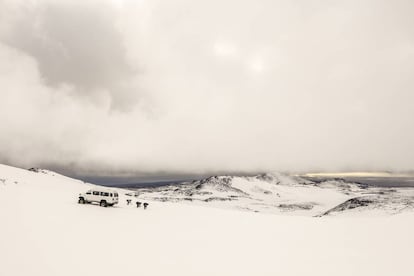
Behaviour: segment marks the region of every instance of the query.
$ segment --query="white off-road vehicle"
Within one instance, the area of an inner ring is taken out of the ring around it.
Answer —
[[[95,203],[99,203],[99,205],[103,207],[112,206],[118,203],[118,193],[111,190],[96,188],[89,190],[85,193],[83,193],[79,194],[79,198],[78,203],[80,204]]]

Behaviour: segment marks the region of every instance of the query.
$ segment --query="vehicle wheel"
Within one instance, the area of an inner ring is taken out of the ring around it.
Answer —
[[[100,203],[100,206],[103,207],[107,207],[107,202],[104,200],[103,199]]]
[[[85,202],[84,198],[81,197],[81,199],[80,197],[78,203],[81,204],[85,204]]]

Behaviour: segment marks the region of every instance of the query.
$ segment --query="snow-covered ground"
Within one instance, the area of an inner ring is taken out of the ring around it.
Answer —
[[[414,210],[414,188],[387,188],[373,187],[358,183],[347,182],[342,179],[326,180],[317,182],[296,176],[276,173],[251,176],[215,176],[196,181],[148,189],[137,189],[136,193],[141,198],[167,202],[185,202],[189,204],[266,213],[312,216],[339,215],[347,215],[351,213],[357,213],[368,216],[375,214],[394,214]]]
[[[386,275],[411,276],[414,268],[412,264],[412,249],[414,245],[414,212],[410,211],[389,215],[382,209],[370,209],[369,213],[377,212],[382,216],[368,216],[363,212],[348,212],[346,216],[288,216],[289,212],[278,214],[247,212],[226,208],[208,208],[208,202],[217,207],[215,200],[205,201],[200,200],[172,202],[151,201],[148,210],[125,205],[127,191],[119,190],[121,203],[113,208],[77,204],[77,195],[94,186],[47,171],[34,172],[0,165],[0,275],[10,276],[17,275],[194,275]],[[334,183],[324,183],[327,187],[302,187],[304,183],[283,185],[281,197],[291,203],[298,194],[313,198],[301,198],[299,202],[308,201],[326,204],[321,209],[338,206],[336,201],[348,200],[363,192],[356,189],[347,195],[347,189],[336,192]],[[244,191],[251,189],[241,180],[232,188]],[[253,193],[262,193],[262,199],[267,202],[269,194],[255,188]],[[331,202],[319,199],[317,191],[321,191],[324,199],[332,196],[336,199]],[[260,187],[273,193],[278,186]],[[238,190],[224,191],[226,197]],[[214,189],[209,184],[199,190]],[[151,198],[150,192],[139,196]],[[404,195],[404,190],[396,192]],[[205,206],[193,203],[202,202]]]

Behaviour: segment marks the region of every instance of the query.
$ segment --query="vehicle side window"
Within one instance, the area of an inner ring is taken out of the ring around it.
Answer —
[[[114,194],[110,193],[110,197],[113,197],[113,195]]]
[[[99,195],[100,193],[96,191],[93,191],[93,195]]]
[[[87,191],[86,194],[90,195],[91,193],[91,191]]]
[[[109,196],[109,193],[105,192],[101,192],[101,195],[104,196]]]

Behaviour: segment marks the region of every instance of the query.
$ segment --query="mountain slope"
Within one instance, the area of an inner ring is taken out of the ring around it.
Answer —
[[[378,204],[374,207],[387,213],[396,213],[408,209],[414,201],[414,189],[393,189],[369,187],[362,184],[347,182],[339,179],[319,182],[315,182],[299,177],[276,173],[246,177],[242,176],[213,176],[205,179],[179,184],[148,189],[136,189],[141,198],[162,201],[180,201],[199,205],[212,206],[223,208],[240,209],[257,212],[286,213],[297,215],[317,216],[323,214],[340,214],[340,211],[332,212],[327,211],[353,198],[361,197],[382,198],[383,204]],[[398,201],[402,203],[399,205],[393,203]],[[343,213],[350,209],[341,209]],[[389,199],[390,206],[386,205]],[[360,210],[369,210],[365,208]]]

